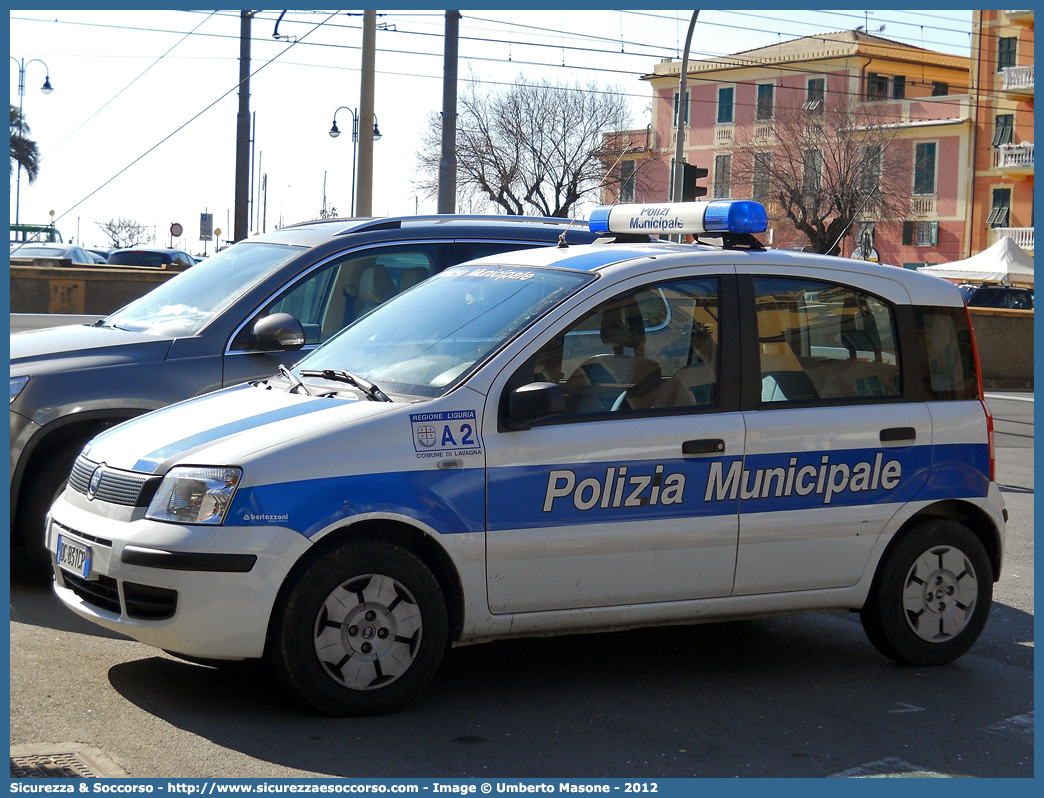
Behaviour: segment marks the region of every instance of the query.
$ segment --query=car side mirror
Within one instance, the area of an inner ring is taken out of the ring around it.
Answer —
[[[534,382],[522,386],[512,391],[509,398],[508,416],[503,425],[510,430],[527,430],[533,423],[562,412],[565,408],[564,395],[561,385],[545,382]]]
[[[295,317],[287,313],[280,312],[263,317],[254,324],[252,331],[256,341],[257,351],[297,350],[304,346],[306,338],[302,324]]]

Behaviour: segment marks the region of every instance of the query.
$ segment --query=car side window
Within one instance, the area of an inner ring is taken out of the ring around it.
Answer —
[[[533,372],[514,384],[529,382],[555,382],[563,386],[565,411],[555,418],[582,417],[606,413],[653,411],[674,408],[714,408],[718,402],[719,285],[716,277],[657,284],[621,294],[607,300],[551,338],[524,367]]]
[[[773,405],[790,402],[826,402],[901,396],[900,362],[893,308],[881,299],[849,287],[809,280],[785,278],[759,278],[754,280],[762,389],[761,402]]]
[[[373,308],[430,276],[437,261],[437,245],[422,244],[375,248],[354,251],[321,267],[282,292],[248,323],[233,342],[232,350],[249,348],[251,330],[258,319],[276,313],[287,313],[298,319],[305,331],[306,345],[316,345],[324,342]]]

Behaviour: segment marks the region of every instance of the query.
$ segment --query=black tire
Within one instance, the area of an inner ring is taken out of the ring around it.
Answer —
[[[985,625],[992,604],[993,574],[989,558],[981,541],[964,525],[948,519],[935,518],[918,525],[903,536],[880,564],[867,602],[861,611],[862,625],[872,644],[885,656],[897,662],[919,666],[945,665],[960,657],[975,643]]]
[[[447,645],[448,625],[445,598],[431,570],[412,553],[388,542],[347,542],[317,557],[314,562],[292,575],[273,611],[267,655],[276,671],[290,689],[317,711],[336,717],[385,713],[401,707],[427,686],[437,671]]]
[[[24,477],[23,490],[16,522],[21,545],[26,555],[26,561],[33,574],[42,577],[53,576],[52,554],[46,549],[45,532],[45,520],[50,507],[64,490],[74,462],[84,445],[84,441],[54,449],[45,455],[38,468]]]

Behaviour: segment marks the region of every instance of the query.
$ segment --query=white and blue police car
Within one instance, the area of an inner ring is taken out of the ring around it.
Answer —
[[[447,646],[502,638],[708,621],[816,610],[858,611],[872,645],[892,660],[920,665],[949,663],[969,649],[985,625],[1002,562],[1006,513],[995,478],[991,418],[983,400],[969,315],[956,287],[937,278],[887,266],[763,248],[753,234],[766,230],[765,209],[754,201],[599,207],[589,222],[603,242],[496,255],[448,269],[373,310],[281,375],[206,395],[133,419],[94,438],[80,455],[47,523],[57,594],[76,614],[188,659],[268,658],[291,689],[318,711],[339,715],[386,711],[412,698],[435,674]],[[693,234],[697,243],[648,242],[648,233]]]

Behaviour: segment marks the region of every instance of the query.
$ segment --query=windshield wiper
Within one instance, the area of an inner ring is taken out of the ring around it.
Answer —
[[[284,365],[280,364],[278,368],[279,374],[286,378],[291,384],[290,391],[292,392],[297,389],[302,389],[305,395],[312,395],[308,390],[304,383]]]
[[[375,401],[389,402],[393,401],[375,384],[344,370],[325,369],[321,370],[309,370],[305,369],[301,371],[301,376],[318,377],[350,384],[362,391],[370,400]]]

